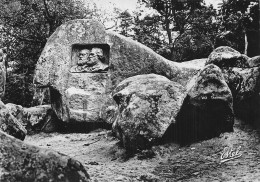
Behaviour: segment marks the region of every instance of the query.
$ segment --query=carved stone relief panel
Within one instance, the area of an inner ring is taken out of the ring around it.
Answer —
[[[73,45],[72,46],[72,53],[71,57],[72,65],[70,72],[75,73],[80,73],[84,72],[89,73],[95,73],[106,72],[108,71],[109,63],[109,50],[110,48],[108,44],[75,44]]]

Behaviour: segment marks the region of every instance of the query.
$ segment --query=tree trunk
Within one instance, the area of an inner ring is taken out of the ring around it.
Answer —
[[[170,27],[169,19],[168,21],[167,19],[166,26],[166,30],[169,42],[169,45],[173,44],[172,43],[172,37],[171,33],[172,33],[169,27]]]
[[[166,25],[166,30],[168,38],[170,49],[171,55],[170,53],[170,58],[169,59],[173,60],[174,54],[173,56],[174,52],[174,49],[172,37],[172,31],[170,29],[170,24],[169,20],[167,20]]]
[[[248,53],[248,41],[247,34],[248,33],[244,32],[245,36],[245,45],[244,54],[247,55]]]

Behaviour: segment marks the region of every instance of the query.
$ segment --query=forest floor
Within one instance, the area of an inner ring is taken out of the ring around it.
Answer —
[[[206,141],[198,142],[188,146],[181,147],[177,144],[171,143],[155,146],[151,150],[143,151],[130,157],[121,146],[119,141],[111,135],[111,131],[102,129],[96,130],[89,133],[52,133],[48,134],[44,133],[37,134],[26,137],[25,142],[31,144],[42,147],[52,149],[70,156],[80,161],[86,168],[91,177],[91,181],[108,181],[110,182],[117,181],[199,181],[260,181],[260,132],[245,124],[241,124],[241,121],[236,120],[234,127],[234,132],[230,133],[224,133],[217,137]],[[230,147],[235,150],[239,148],[242,155],[238,158],[221,163],[221,155],[225,147]]]

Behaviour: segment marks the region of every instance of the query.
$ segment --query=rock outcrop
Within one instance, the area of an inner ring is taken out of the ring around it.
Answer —
[[[113,123],[114,130],[126,146],[130,148],[144,148],[171,131],[186,142],[191,139],[198,140],[220,135],[220,133],[233,130],[234,115],[233,106],[236,114],[245,112],[247,116],[251,111],[258,112],[252,106],[259,103],[259,57],[250,58],[227,46],[219,47],[212,52],[207,59],[194,60],[182,63],[178,63],[167,60],[140,43],[110,31],[106,31],[102,25],[95,21],[82,19],[70,21],[60,26],[48,40],[36,66],[34,82],[41,88],[49,88],[51,104],[52,108],[59,119],[70,124],[101,122]],[[162,102],[165,106],[157,105]],[[92,66],[93,61],[97,63]],[[172,97],[170,92],[174,93]]]
[[[44,49],[37,63],[34,82],[41,86],[50,88],[51,101],[53,108],[57,115],[62,121],[69,122],[88,122],[107,121],[107,108],[112,107],[116,105],[111,96],[112,91],[120,82],[129,77],[137,75],[154,73],[165,77],[186,86],[187,81],[191,78],[200,70],[199,66],[192,67],[191,65],[177,63],[167,60],[153,51],[149,48],[137,42],[123,36],[110,31],[105,31],[104,27],[99,23],[91,20],[82,20],[70,21],[60,26],[48,40]],[[77,66],[77,53],[81,50],[95,48],[102,49],[105,58],[105,62],[108,66],[108,70],[100,72],[80,72],[79,69],[71,71],[72,67]]]
[[[248,61],[247,57],[243,55],[234,49],[227,46],[221,46],[212,51],[212,53],[210,54],[206,63],[206,65],[210,64],[214,64],[220,67],[220,68],[229,67],[233,67],[246,68],[250,67]]]
[[[13,116],[9,110],[4,104],[1,100],[0,103],[0,130],[21,140],[24,140],[27,133],[27,132],[23,125]]]
[[[176,123],[176,118],[185,97],[185,90],[183,86],[178,83],[171,81],[165,77],[153,74],[149,74],[147,75],[139,75],[126,79],[117,86],[114,92],[115,92],[113,96],[118,105],[119,113],[116,120],[113,125],[113,130],[123,142],[125,147],[132,150],[148,148],[154,142],[162,137],[167,129],[172,123]]]
[[[84,182],[89,181],[89,176],[86,170],[80,162],[73,159],[63,154],[53,151],[29,145],[6,134],[0,131],[0,181],[16,182],[19,181],[50,181],[61,182],[65,181],[70,182]]]
[[[219,66],[221,69],[225,79],[232,93],[234,101],[234,111],[237,116],[243,118],[249,122],[253,122],[259,119],[260,95],[259,97],[260,89],[260,71],[259,56],[257,56],[250,58],[240,53],[229,47],[219,47],[212,52],[208,59],[207,64],[212,63]]]
[[[227,84],[221,71],[217,66],[212,64],[208,65],[202,70],[192,79],[188,85],[188,93],[182,106],[182,108],[177,119],[178,121],[176,127],[177,136],[181,142],[185,143],[203,139],[206,139],[214,137],[224,132],[229,132],[233,131],[234,116],[233,111],[233,101],[232,94]]]

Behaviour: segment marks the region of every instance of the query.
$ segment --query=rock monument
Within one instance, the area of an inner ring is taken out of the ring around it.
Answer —
[[[201,69],[198,67],[193,67],[187,64],[181,64],[170,61],[162,57],[147,47],[137,42],[123,36],[110,31],[106,31],[101,23],[91,20],[80,19],[67,22],[58,28],[48,40],[44,49],[38,61],[36,68],[34,82],[41,87],[49,87],[52,107],[60,119],[65,122],[91,122],[108,121],[107,116],[112,114],[106,113],[112,111],[107,108],[112,108],[117,105],[113,100],[111,93],[118,84],[125,79],[132,76],[152,73],[164,76],[170,80],[180,83],[181,85],[185,85],[190,78]]]
[[[168,135],[178,135],[183,139],[189,135],[194,135],[193,139],[198,140],[218,136],[221,132],[233,131],[234,113],[243,111],[247,117],[254,103],[259,104],[260,77],[259,70],[259,57],[250,58],[229,47],[224,46],[216,49],[205,59],[193,60],[181,63],[170,61],[157,54],[149,48],[131,39],[110,31],[106,31],[101,23],[91,20],[80,19],[69,21],[59,27],[48,40],[44,49],[38,61],[35,72],[34,83],[39,87],[49,88],[52,108],[60,120],[69,123],[107,122],[113,125],[113,130],[128,148],[145,148],[147,144],[151,144],[159,139]],[[139,104],[146,103],[146,105]]]

